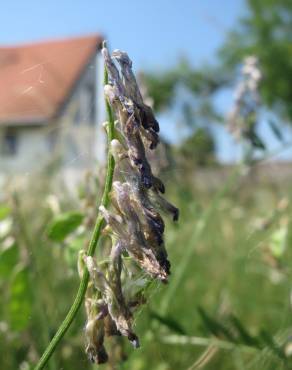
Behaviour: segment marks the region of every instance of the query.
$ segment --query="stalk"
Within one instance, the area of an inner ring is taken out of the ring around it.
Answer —
[[[85,269],[74,301],[65,318],[51,341],[48,345],[36,366],[35,366],[34,370],[40,370],[45,367],[56,348],[59,343],[74,320],[83,301],[87,288],[89,277],[88,269]],[[112,185],[115,163],[114,159],[109,150],[111,141],[114,139],[114,120],[112,111],[108,101],[105,98],[105,102],[108,119],[107,142],[108,142],[107,155],[107,167],[105,184],[101,204],[102,206],[107,207],[109,200],[109,195]],[[104,222],[103,218],[99,212],[97,218],[87,252],[87,256],[93,256],[95,252]],[[104,84],[108,84],[108,74],[105,66],[104,73]]]

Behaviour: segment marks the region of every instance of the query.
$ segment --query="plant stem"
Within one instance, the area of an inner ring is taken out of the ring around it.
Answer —
[[[89,272],[85,269],[74,301],[65,318],[51,341],[48,345],[34,370],[40,370],[44,368],[61,340],[72,323],[83,301],[87,288],[89,277]],[[107,159],[107,170],[105,184],[101,204],[106,207],[109,202],[109,195],[112,185],[115,164],[114,159],[109,150],[109,146],[114,137],[114,120],[112,110],[106,98],[105,102],[108,119],[107,142],[108,140]],[[87,255],[89,256],[93,256],[97,245],[104,222],[103,217],[99,214],[97,218],[91,239],[88,246]],[[105,67],[104,76],[104,84],[108,84],[108,75]]]
[[[192,337],[180,335],[170,335],[161,339],[163,343],[178,345],[190,345],[207,347],[212,346],[225,350],[231,350],[238,349],[244,352],[248,352],[248,353],[252,352],[261,351],[259,348],[243,344],[233,343],[228,341],[215,338],[196,337]]]

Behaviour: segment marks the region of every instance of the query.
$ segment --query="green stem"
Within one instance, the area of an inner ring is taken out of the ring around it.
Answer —
[[[225,340],[214,338],[195,337],[191,337],[180,335],[170,335],[161,339],[163,343],[178,345],[190,345],[206,347],[213,346],[219,349],[227,350],[231,350],[238,349],[244,352],[249,352],[247,353],[258,351],[262,349],[248,345],[230,342]]]
[[[61,340],[72,323],[83,301],[87,287],[89,278],[89,274],[87,270],[85,270],[82,277],[75,299],[65,318],[51,341],[48,345],[34,370],[40,370],[44,368]],[[112,111],[108,101],[105,100],[107,114],[109,123],[107,133],[108,143],[107,166],[107,171],[105,185],[101,203],[105,208],[109,202],[109,195],[112,185],[115,164],[114,159],[109,150],[109,146],[114,137],[114,119]],[[87,253],[88,256],[93,256],[100,236],[104,221],[103,217],[99,213],[88,248]],[[108,83],[108,75],[105,67],[104,78],[104,84]]]

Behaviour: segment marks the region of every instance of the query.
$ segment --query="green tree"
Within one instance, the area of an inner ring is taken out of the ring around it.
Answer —
[[[292,88],[292,4],[291,0],[246,0],[247,10],[245,16],[240,19],[237,26],[233,30],[228,33],[227,38],[219,53],[219,56],[224,68],[233,71],[242,63],[243,58],[249,55],[256,55],[259,60],[261,69],[264,77],[261,86],[261,95],[264,104],[275,113],[279,114],[281,118],[291,121],[292,117]]]
[[[199,166],[204,166],[216,163],[215,162],[215,154],[214,156],[215,149],[215,145],[214,140],[208,129],[203,128],[199,128],[193,132],[193,134],[188,137],[180,144],[179,149],[179,153],[183,159],[183,163],[187,164],[195,164]]]
[[[242,117],[243,127],[250,127],[250,118],[254,120],[251,130],[247,129],[240,141],[248,143],[249,158],[253,159],[255,150],[265,150],[265,145],[256,128],[260,116],[258,116],[259,108],[264,108],[273,115],[273,119],[267,121],[277,140],[284,141],[280,125],[292,121],[292,0],[246,0],[246,10],[233,29],[227,33],[225,42],[218,51],[218,58],[215,64],[195,68],[185,59],[180,60],[176,66],[165,71],[145,74],[145,80],[149,95],[153,98],[155,109],[159,111],[169,109],[176,102],[181,112],[181,123],[188,127],[191,138],[199,127],[208,128],[213,123],[227,122],[226,116],[220,115],[216,109],[215,98],[217,93],[227,88],[233,87],[245,59],[249,56],[255,56],[259,62],[259,67],[263,77],[259,85],[260,105],[256,107],[252,117]],[[179,93],[181,87],[192,97],[184,102],[184,94]]]
[[[209,128],[212,123],[221,121],[220,115],[215,111],[212,100],[213,94],[228,83],[228,74],[220,73],[212,67],[207,67],[195,69],[191,65],[186,59],[181,59],[175,66],[165,71],[153,72],[146,72],[142,77],[146,86],[147,92],[152,99],[154,108],[157,111],[173,110],[180,115],[179,123],[181,128],[186,129],[189,133],[188,138],[179,143],[177,153],[183,161],[185,165],[188,159],[188,165],[206,165],[214,162],[215,154],[215,144],[212,132]]]

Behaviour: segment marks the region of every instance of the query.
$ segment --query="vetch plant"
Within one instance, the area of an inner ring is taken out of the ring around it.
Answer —
[[[108,121],[105,125],[108,139],[108,155],[106,180],[98,216],[87,252],[81,251],[78,265],[81,282],[74,302],[65,319],[35,368],[36,370],[44,368],[59,342],[73,321],[85,297],[85,304],[87,319],[85,327],[86,353],[91,361],[98,364],[107,362],[109,355],[106,350],[106,337],[121,335],[127,337],[135,348],[139,347],[139,339],[133,328],[133,318],[135,310],[145,302],[144,292],[151,281],[156,280],[166,283],[170,272],[170,263],[168,259],[163,237],[165,225],[160,212],[168,213],[175,222],[178,218],[179,210],[163,198],[165,187],[161,180],[154,175],[146,154],[148,150],[154,150],[159,142],[159,126],[150,107],[144,103],[132,69],[132,63],[127,54],[116,49],[111,56],[105,44],[102,51],[105,63],[105,92]],[[106,258],[100,261],[94,256],[101,233],[105,242],[100,248]]]
[[[257,130],[259,109],[261,104],[259,92],[260,84],[263,78],[257,57],[253,56],[249,56],[244,59],[241,71],[241,79],[236,87],[235,94],[234,104],[227,118],[228,128],[230,132],[237,141],[243,143],[244,147],[244,162],[249,163],[253,158],[253,153],[254,149],[261,150],[265,150],[266,148],[265,144],[258,134]]]
[[[258,94],[259,85],[262,79],[262,74],[259,68],[258,59],[254,56],[249,56],[244,59],[241,71],[241,80],[237,86],[235,92],[234,106],[230,112],[228,118],[229,130],[238,141],[242,137],[249,137],[249,132],[256,119],[256,112],[260,103],[259,92]]]

